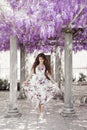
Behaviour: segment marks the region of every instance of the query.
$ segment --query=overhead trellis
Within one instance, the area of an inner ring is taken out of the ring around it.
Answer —
[[[59,45],[64,46],[64,40],[62,33],[62,29],[66,27],[68,27],[74,30],[73,41],[73,49],[76,50],[80,50],[85,49],[87,50],[87,6],[87,0],[40,0],[2,0],[2,2],[0,2],[0,44],[0,50],[5,50],[9,49],[9,38],[11,34],[17,36],[18,40],[18,46],[19,48],[21,43],[24,44],[27,51],[32,51],[35,49],[41,49],[45,51],[49,50],[48,51],[52,50],[53,46]]]

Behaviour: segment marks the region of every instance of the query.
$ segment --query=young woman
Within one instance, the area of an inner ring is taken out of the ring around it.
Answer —
[[[52,97],[53,99],[53,95],[54,97],[56,93],[60,92],[60,89],[58,87],[58,83],[55,82],[51,76],[51,69],[50,64],[46,57],[43,53],[40,53],[36,58],[34,63],[32,67],[31,73],[30,75],[24,83],[23,82],[24,87],[23,87],[26,92],[27,96],[31,99],[32,102],[36,104],[36,106],[38,106],[40,113],[40,118],[44,117],[43,116],[45,102],[46,104]]]

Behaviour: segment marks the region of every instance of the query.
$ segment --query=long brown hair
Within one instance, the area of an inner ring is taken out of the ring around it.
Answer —
[[[39,54],[37,55],[39,56],[37,56],[33,65],[32,68],[34,71],[35,74],[36,72],[36,68],[39,64],[39,57],[43,58],[45,67],[45,74],[47,78],[48,79],[49,79],[46,72],[48,71],[49,74],[51,74],[51,68],[49,60],[46,58],[45,54],[41,53]]]

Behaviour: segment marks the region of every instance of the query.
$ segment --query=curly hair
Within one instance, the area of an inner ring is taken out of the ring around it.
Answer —
[[[36,72],[36,68],[39,64],[39,57],[43,58],[44,62],[43,64],[45,65],[45,74],[47,78],[48,79],[49,79],[46,72],[48,71],[49,74],[51,74],[51,68],[49,60],[46,58],[45,54],[41,53],[39,54],[37,55],[39,56],[37,56],[33,65],[32,68],[34,71],[35,74]]]

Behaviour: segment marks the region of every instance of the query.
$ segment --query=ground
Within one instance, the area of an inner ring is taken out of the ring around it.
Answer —
[[[63,108],[64,103],[60,100],[59,99],[55,100],[53,99],[46,105],[45,110],[44,120],[40,121],[39,118],[39,113],[35,110],[33,108],[30,101],[28,100],[18,100],[18,107],[21,114],[22,114],[21,117],[17,118],[5,118],[6,113],[7,113],[9,101],[9,93],[8,91],[6,92],[0,92],[0,130],[87,130],[87,105],[85,104],[81,104],[78,102],[74,103],[75,115],[73,116],[68,117],[64,117],[61,115],[61,111]],[[79,87],[75,87],[75,89],[74,88],[73,92],[75,91],[74,95],[75,95],[75,98],[81,96],[82,92],[83,91],[78,89],[77,93],[75,90],[78,88]],[[83,85],[83,88],[81,87],[79,88],[83,89],[85,87]],[[86,88],[87,90],[87,87]],[[85,94],[85,91],[84,92]]]

